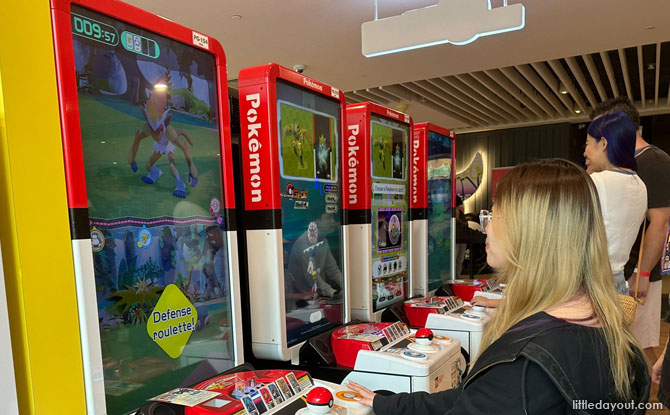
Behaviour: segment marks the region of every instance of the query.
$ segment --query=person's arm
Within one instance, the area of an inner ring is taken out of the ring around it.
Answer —
[[[362,397],[359,403],[366,406],[371,406],[376,414],[385,415],[420,414],[433,414],[444,413],[450,408],[461,392],[460,388],[430,394],[426,392],[402,393],[395,394],[388,396],[377,394],[357,383],[350,381],[346,386],[353,391],[359,393]]]
[[[477,296],[472,298],[471,303],[473,305],[477,305],[492,308],[497,308],[499,307],[502,300],[498,299],[491,299],[481,296]]]
[[[660,384],[662,369],[663,364],[665,355],[667,350],[669,338],[666,342],[665,348],[664,349],[660,356],[654,364],[652,368],[651,376],[653,383]]]
[[[376,414],[392,415],[411,414],[486,415],[494,413],[507,414],[536,413],[565,413],[566,402],[564,398],[541,367],[521,357],[512,362],[496,364],[477,376],[463,389],[456,389],[430,394],[423,392],[403,393],[387,396],[372,393],[364,394],[348,385],[353,390],[364,396],[360,403],[372,402],[373,409]]]
[[[665,237],[670,217],[670,207],[656,208],[647,210],[647,217],[649,224],[646,231],[644,243],[644,250],[642,255],[641,270],[645,272],[650,272],[657,264],[660,259],[665,242]],[[649,277],[640,276],[639,280],[638,297],[646,297],[649,287]],[[635,291],[635,279],[636,275],[634,272],[629,280],[631,293]]]
[[[337,291],[327,282],[326,281],[321,274],[320,272],[316,277],[316,280],[317,288],[321,296],[329,297],[333,297]]]
[[[303,300],[308,300],[312,299],[313,296],[311,292],[299,292],[301,293],[286,292],[285,295],[285,299],[288,300],[294,301]]]
[[[331,251],[328,248],[326,260],[324,266],[324,274],[326,278],[326,281],[330,281],[330,283],[336,283],[339,287],[343,288],[343,278],[342,273]]]

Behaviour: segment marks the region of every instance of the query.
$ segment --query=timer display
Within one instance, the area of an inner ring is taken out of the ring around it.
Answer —
[[[72,19],[72,24],[73,34],[90,39],[112,46],[117,46],[119,39],[119,35],[115,28],[109,25],[84,16],[73,13],[71,13]]]

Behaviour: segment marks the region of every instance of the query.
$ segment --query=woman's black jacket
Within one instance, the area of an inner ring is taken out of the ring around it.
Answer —
[[[649,398],[650,380],[646,364],[639,349],[635,349],[637,357],[630,377],[632,381],[632,399],[624,400],[615,396],[608,355],[601,329],[568,323],[542,312],[529,317],[515,325],[483,352],[460,388],[431,394],[423,392],[403,393],[390,396],[375,395],[373,408],[376,415],[415,414],[419,415],[442,414],[452,415],[459,414],[475,415],[482,414],[593,414],[597,413],[622,414],[645,414],[643,409]]]

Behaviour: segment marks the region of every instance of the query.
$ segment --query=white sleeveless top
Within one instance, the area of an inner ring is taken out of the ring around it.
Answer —
[[[590,175],[596,186],[598,193],[605,225],[608,243],[608,252],[613,275],[622,272],[629,258],[630,251],[634,243],[647,210],[647,193],[646,186],[636,173],[617,170],[604,170]]]

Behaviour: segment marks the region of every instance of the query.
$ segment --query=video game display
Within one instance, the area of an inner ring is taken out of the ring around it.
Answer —
[[[279,113],[282,120],[282,139],[281,148],[282,154],[281,161],[283,174],[287,177],[314,179],[320,179],[332,181],[332,173],[334,169],[332,155],[335,151],[333,136],[335,119],[329,115],[315,113],[306,108],[302,108],[287,102],[279,102]]]
[[[387,253],[402,250],[402,234],[401,230],[402,216],[403,212],[402,209],[377,209],[377,251],[380,253]]]
[[[83,150],[103,359],[107,414],[124,414],[136,408],[147,398],[184,384],[192,384],[233,366],[228,249],[224,232],[221,151],[215,58],[211,54],[73,4],[71,18]]]
[[[287,342],[289,347],[341,323],[343,319],[342,303],[343,273],[340,198],[341,193],[339,172],[340,108],[339,101],[335,101],[283,81],[277,81],[277,105],[280,154],[282,230],[284,242],[284,270],[287,322]]]
[[[428,139],[428,274],[428,290],[432,291],[440,287],[445,281],[449,280],[453,272],[451,263],[452,247],[452,220],[453,214],[452,207],[453,203],[452,196],[452,140],[448,137],[429,130]]]
[[[406,153],[408,144],[409,126],[372,113],[371,118],[371,156],[372,186],[371,205],[373,216],[376,220],[376,229],[373,229],[372,253],[373,269],[373,306],[376,311],[405,298],[405,288],[408,272],[408,227],[407,223],[408,213],[408,181]]]

